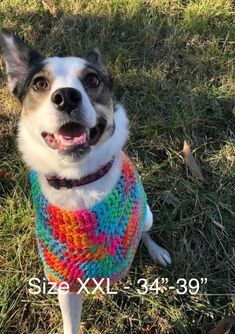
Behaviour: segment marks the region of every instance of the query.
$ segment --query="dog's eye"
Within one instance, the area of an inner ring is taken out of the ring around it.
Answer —
[[[96,74],[91,73],[87,75],[83,81],[83,86],[84,84],[85,88],[94,88],[98,86],[100,82],[99,79]]]
[[[47,89],[48,89],[49,85],[49,82],[43,77],[38,77],[34,80],[33,85],[33,89],[36,91],[43,91]]]

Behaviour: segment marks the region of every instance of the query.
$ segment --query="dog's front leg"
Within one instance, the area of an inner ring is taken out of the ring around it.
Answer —
[[[144,244],[147,249],[150,256],[154,262],[155,263],[160,264],[166,267],[166,266],[171,264],[171,257],[169,253],[166,249],[161,247],[154,241],[153,241],[148,232],[151,229],[153,221],[153,215],[148,205],[147,207],[147,211],[145,223],[142,234],[142,239]]]
[[[64,291],[60,291],[60,288],[58,291],[58,296],[60,308],[62,313],[63,325],[63,333],[66,334],[78,334],[80,323],[81,312],[82,306],[82,293],[78,294],[70,292],[69,292],[65,294]]]

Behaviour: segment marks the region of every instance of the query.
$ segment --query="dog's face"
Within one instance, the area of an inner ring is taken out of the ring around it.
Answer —
[[[96,49],[89,53],[86,58],[68,57],[61,58],[57,57],[44,58],[18,38],[6,29],[2,29],[1,36],[1,43],[3,47],[7,67],[8,79],[8,84],[11,91],[22,103],[22,121],[27,129],[33,144],[40,145],[48,150],[48,155],[52,152],[65,159],[71,159],[76,161],[84,157],[91,149],[100,145],[110,137],[114,130],[113,104],[110,91],[110,80],[105,70],[98,50]]]

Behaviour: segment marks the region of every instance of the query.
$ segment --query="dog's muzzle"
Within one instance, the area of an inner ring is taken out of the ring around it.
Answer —
[[[90,128],[87,122],[83,119],[82,104],[82,95],[77,89],[70,87],[65,87],[56,90],[52,95],[51,100],[56,109],[63,114],[65,121],[55,133],[51,133],[46,131],[42,131],[41,134],[46,144],[51,148],[65,154],[74,154],[75,151],[80,155],[88,152],[91,145],[95,145],[104,131],[106,126],[106,121],[102,118],[98,118],[96,125],[94,127]]]

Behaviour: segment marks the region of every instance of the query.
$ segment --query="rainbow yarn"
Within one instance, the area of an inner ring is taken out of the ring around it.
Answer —
[[[49,280],[58,284],[62,282],[68,282],[71,291],[78,289],[80,286],[77,280],[79,277],[83,282],[88,278],[94,278],[98,281],[102,278],[110,278],[110,284],[115,282],[127,274],[134,257],[140,238],[145,220],[146,212],[146,196],[139,176],[132,163],[128,157],[123,154],[122,171],[119,179],[112,191],[99,203],[89,209],[73,211],[64,210],[50,204],[42,193],[38,181],[36,172],[32,171],[30,177],[34,206],[36,211],[36,233],[39,252]]]

